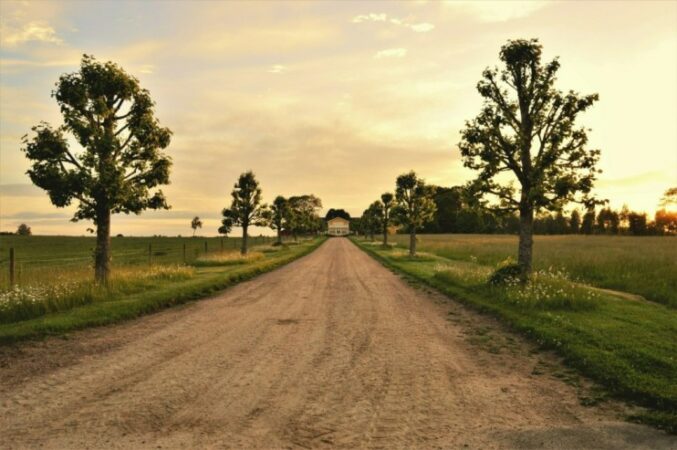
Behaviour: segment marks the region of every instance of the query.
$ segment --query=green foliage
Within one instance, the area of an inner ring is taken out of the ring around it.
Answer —
[[[240,226],[243,230],[243,236],[241,253],[246,254],[248,250],[247,242],[249,226],[265,226],[267,223],[267,218],[266,205],[261,204],[262,191],[252,171],[241,174],[231,194],[232,200],[230,207],[222,210],[223,216],[221,230],[230,229],[234,226]]]
[[[265,213],[265,217],[268,225],[271,229],[276,230],[278,234],[278,240],[277,245],[281,244],[281,232],[287,225],[287,220],[289,216],[289,205],[287,199],[282,196],[277,196],[270,207]]]
[[[334,218],[339,217],[343,218],[349,221],[351,220],[351,218],[350,214],[343,209],[338,209],[330,208],[325,216],[325,221],[328,221]]]
[[[46,190],[53,204],[60,208],[70,205],[74,200],[78,202],[72,221],[85,219],[94,221],[97,228],[97,247],[95,253],[95,270],[97,281],[104,283],[108,280],[109,264],[110,215],[116,213],[137,214],[146,209],[169,209],[162,191],[156,187],[169,183],[171,159],[162,152],[170,143],[171,130],[161,127],[154,115],[154,104],[148,91],[141,88],[137,79],[127,74],[113,62],[99,63],[91,56],[83,55],[79,72],[61,75],[52,94],[58,104],[65,123],[56,129],[44,122],[32,128],[35,137],[24,136],[22,149],[31,164],[28,174],[34,184]],[[79,153],[71,150],[66,134],[72,134],[82,149]]]
[[[193,231],[193,236],[194,236],[197,229],[202,227],[203,224],[201,220],[198,216],[195,216],[191,221],[191,227]]]
[[[323,226],[322,220],[318,214],[319,210],[322,206],[321,200],[312,194],[304,194],[306,195],[293,196],[289,197],[286,221],[288,230],[295,236],[299,234],[310,234],[315,233],[321,230]]]
[[[567,201],[578,201],[590,206],[597,203],[590,194],[597,171],[595,167],[601,151],[585,149],[588,140],[585,128],[578,128],[574,126],[579,114],[587,110],[598,98],[597,94],[582,96],[572,91],[565,94],[553,87],[560,64],[557,59],[545,64],[541,62],[542,47],[537,40],[511,40],[500,49],[500,60],[505,64],[502,70],[487,68],[476,88],[484,100],[483,110],[476,118],[466,123],[459,146],[466,167],[479,171],[478,177],[469,186],[477,195],[489,194],[497,198],[501,209],[517,210],[528,206],[533,209],[560,210]],[[521,194],[517,195],[512,184],[502,184],[495,179],[501,172],[511,172],[521,186]]]
[[[27,225],[23,223],[18,226],[16,234],[20,236],[29,236],[33,233],[32,232],[31,228]]]
[[[506,265],[500,266],[491,276],[488,281],[489,284],[494,285],[502,285],[511,284],[518,280],[520,276],[521,272],[521,268],[518,264],[513,263]]]
[[[395,196],[397,204],[393,209],[392,214],[395,221],[409,231],[414,231],[420,228],[433,218],[436,208],[433,199],[433,191],[431,187],[425,184],[424,180],[417,177],[414,171],[410,171],[409,173],[400,175],[396,181],[396,189]]]
[[[383,204],[379,201],[374,201],[363,213],[361,219],[362,231],[366,234],[370,235],[373,239],[374,234],[381,232],[383,228],[383,213],[384,209]]]
[[[56,99],[64,119],[64,125],[54,128],[44,122],[32,129],[36,135],[31,139],[24,135],[22,150],[32,162],[28,174],[35,185],[46,190],[52,202],[59,207],[68,206],[74,199],[79,201],[73,220],[89,219],[98,221],[102,209],[116,213],[138,213],[145,209],[168,208],[161,190],[151,191],[159,185],[168,184],[171,160],[161,151],[170,144],[171,131],[162,127],[154,116],[154,104],[148,91],[140,87],[137,79],[127,74],[113,62],[99,63],[91,56],[86,55],[82,58],[80,71],[61,76],[52,95]],[[72,151],[65,136],[71,132],[83,151],[79,154]]]

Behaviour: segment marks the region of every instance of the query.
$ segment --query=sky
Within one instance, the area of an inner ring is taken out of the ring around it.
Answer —
[[[393,190],[396,176],[413,169],[429,183],[444,186],[461,185],[474,175],[463,166],[457,145],[464,122],[478,115],[482,102],[475,88],[484,68],[497,65],[499,48],[509,39],[539,38],[547,61],[559,55],[561,66],[556,87],[586,94],[598,92],[601,100],[582,116],[579,123],[591,129],[589,148],[601,148],[600,175],[594,192],[616,209],[624,205],[653,214],[664,190],[677,184],[677,2],[621,1],[593,2],[484,1],[332,2],[100,1],[18,2],[4,0],[0,2],[0,230],[13,230],[24,221],[38,234],[84,234],[91,223],[69,221],[74,208],[57,209],[25,174],[30,164],[21,151],[21,137],[42,120],[58,126],[62,121],[51,92],[60,74],[77,71],[82,53],[118,63],[152,93],[159,122],[174,132],[167,153],[174,159],[170,186],[163,188],[173,209],[166,211],[147,211],[138,216],[114,215],[111,232],[128,235],[191,234],[190,219],[197,214],[204,220],[203,235],[216,235],[221,209],[229,204],[231,187],[240,173],[251,169],[258,175],[266,203],[278,195],[315,194],[321,198],[325,209],[342,208],[356,216],[383,192]]]

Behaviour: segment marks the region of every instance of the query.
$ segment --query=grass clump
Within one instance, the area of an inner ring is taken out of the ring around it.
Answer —
[[[262,259],[265,256],[263,252],[257,251],[255,252],[250,252],[243,256],[240,252],[218,253],[209,254],[198,257],[192,264],[193,266],[200,267],[227,266],[244,264]]]

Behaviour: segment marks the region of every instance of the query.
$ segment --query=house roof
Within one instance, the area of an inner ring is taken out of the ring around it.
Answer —
[[[339,221],[344,223],[349,224],[349,221],[342,217],[335,217],[333,218],[328,220],[327,223],[333,223]]]

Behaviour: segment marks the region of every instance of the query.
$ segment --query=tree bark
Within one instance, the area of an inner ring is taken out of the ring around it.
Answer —
[[[528,281],[532,268],[533,229],[533,218],[534,214],[532,206],[527,205],[520,206],[520,228],[518,254],[518,263],[520,267],[521,275],[521,281],[524,282]]]
[[[97,283],[104,285],[108,283],[110,271],[110,227],[111,213],[108,208],[97,213],[97,218],[96,222],[97,230],[97,236],[95,254],[95,278]]]
[[[246,255],[248,252],[248,225],[243,225],[243,234],[241,252],[242,255]]]
[[[410,231],[409,256],[415,256],[416,254],[416,233],[415,229],[412,228]]]
[[[383,246],[387,246],[388,244],[388,237],[387,220],[384,220],[383,229]]]

